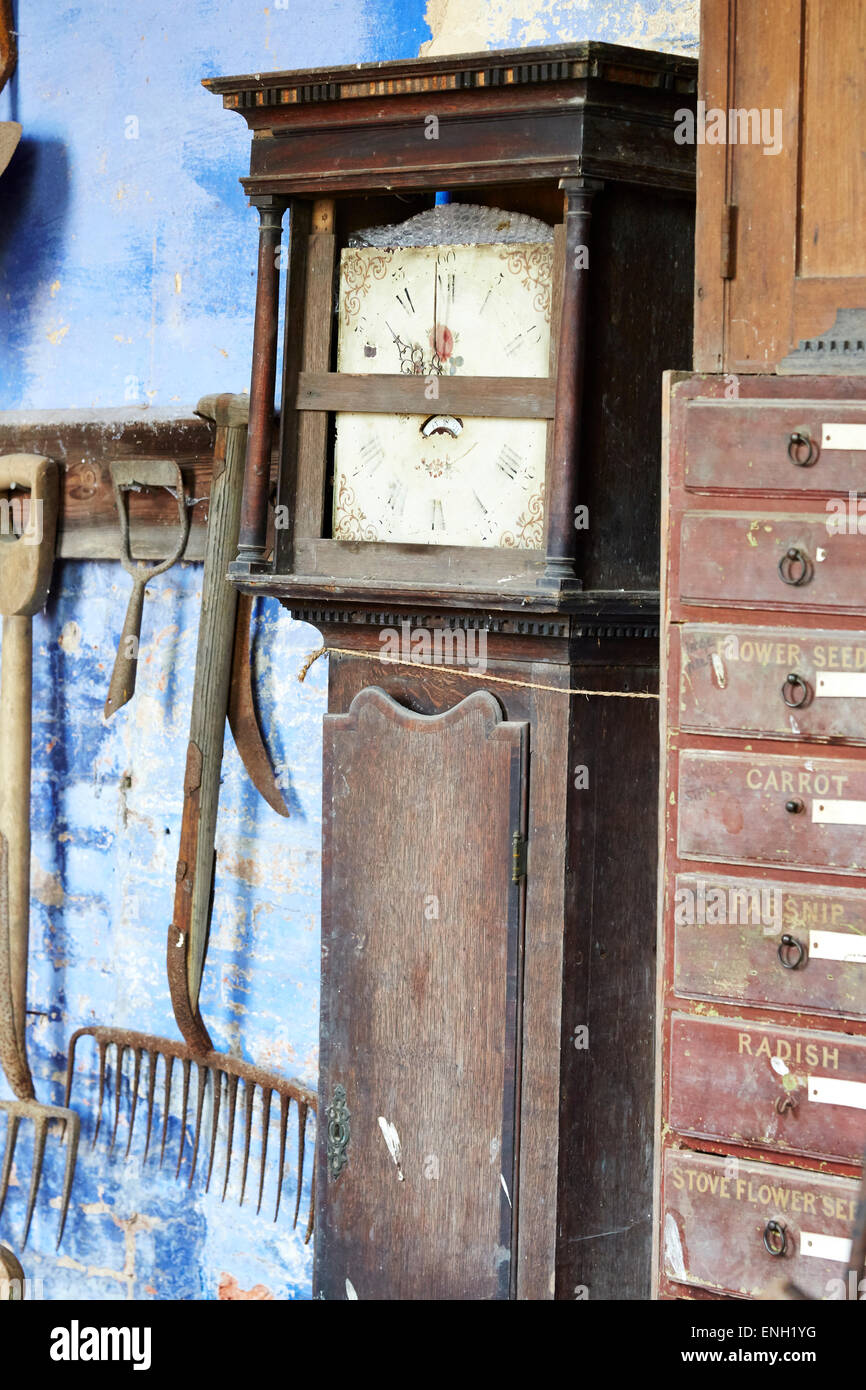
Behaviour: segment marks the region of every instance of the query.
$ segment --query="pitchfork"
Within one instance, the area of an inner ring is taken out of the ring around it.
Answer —
[[[298,1182],[293,1222],[297,1223],[301,1196],[307,1115],[317,1107],[315,1094],[308,1086],[215,1050],[197,1003],[205,966],[213,893],[216,825],[223,744],[227,712],[241,756],[256,785],[273,807],[288,815],[256,727],[244,716],[238,689],[249,680],[248,637],[236,643],[232,637],[249,626],[250,604],[238,605],[237,593],[225,577],[236,550],[249,398],[228,396],[203,398],[196,411],[217,423],[190,728],[184,783],[184,800],[173,919],[168,931],[167,970],[174,1015],[184,1042],[113,1027],[90,1026],[79,1029],[70,1040],[67,1076],[67,1105],[71,1092],[77,1041],[91,1035],[97,1043],[99,1083],[94,1146],[100,1130],[109,1068],[109,1048],[115,1048],[114,1113],[110,1150],[114,1147],[119,1123],[124,1057],[132,1053],[131,1109],[126,1154],[130,1151],[139,1098],[142,1064],[147,1057],[145,1161],[150,1148],[159,1058],[164,1059],[161,1164],[165,1154],[174,1064],[181,1064],[181,1130],[177,1175],[184,1155],[192,1063],[197,1067],[195,1121],[188,1186],[192,1185],[198,1162],[205,1095],[210,1081],[212,1103],[206,1190],[210,1187],[221,1110],[228,1116],[222,1196],[226,1196],[231,1168],[239,1085],[243,1081],[244,1132],[240,1200],[243,1204],[247,1181],[256,1090],[261,1096],[262,1130],[257,1212],[261,1207],[265,1180],[270,1110],[274,1095],[279,1097],[278,1177],[274,1221],[279,1214],[291,1102],[298,1110]],[[305,1239],[312,1232],[312,1201]]]
[[[3,616],[2,663],[0,670],[0,1061],[16,1100],[0,1100],[0,1109],[7,1113],[6,1142],[0,1174],[0,1215],[5,1205],[21,1119],[32,1120],[35,1129],[32,1168],[22,1245],[26,1245],[42,1172],[48,1127],[51,1120],[60,1119],[68,1142],[57,1247],[63,1236],[78,1148],[79,1118],[71,1109],[37,1102],[27,1055],[25,1034],[30,894],[30,805],[32,662],[32,615],[44,606],[49,591],[54,551],[58,498],[56,464],[45,458],[26,455],[0,456],[0,491],[28,490],[27,523],[16,537],[8,521],[27,500],[7,499],[0,538],[0,612]]]

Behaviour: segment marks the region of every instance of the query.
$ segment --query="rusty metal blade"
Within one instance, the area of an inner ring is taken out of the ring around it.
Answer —
[[[134,1064],[131,1099],[131,1110],[129,1124],[128,1138],[124,1158],[129,1156],[132,1140],[135,1120],[138,1103],[138,1098],[142,1053],[141,1048],[133,1048]]]
[[[279,1214],[285,1166],[285,1156],[287,1141],[287,1131],[290,1103],[290,1096],[281,1093],[280,1100],[279,1144],[279,1154],[276,1199],[273,1219],[275,1223]],[[297,1210],[295,1216],[295,1225],[297,1220]]]
[[[41,1179],[48,1124],[48,1117],[44,1115],[34,1117],[34,1138],[31,1177],[22,1243],[22,1248],[26,1248],[39,1185]]]
[[[2,1215],[7,1195],[20,1121],[20,1116],[12,1111],[7,1111],[7,1126],[2,1171],[0,1171],[0,1215]]]
[[[174,1059],[173,1055],[168,1055],[166,1061],[164,1088],[163,1117],[163,1124],[160,1154],[160,1167],[162,1167],[165,1151],[170,1110],[171,1087]]]
[[[220,1069],[211,1067],[211,1072],[213,1096],[212,1109],[212,1118],[208,1170],[205,1191],[209,1191],[214,1162],[218,1130],[222,1090],[222,1074]]]
[[[207,1067],[201,1063],[197,1063],[197,1089],[196,1114],[192,1157],[188,1183],[188,1188],[192,1187],[197,1164],[203,1107],[207,1075]]]
[[[262,1090],[262,1118],[261,1123],[262,1127],[260,1173],[256,1214],[260,1214],[264,1187],[269,1131],[270,1113],[272,1093],[270,1090]]]
[[[225,1200],[229,1182],[233,1145],[238,1079],[236,1075],[228,1074],[227,1079],[227,1100],[229,1108],[226,1150],[226,1160],[222,1200]]]
[[[253,1110],[255,1090],[255,1084],[248,1081],[245,1084],[245,1118],[244,1151],[242,1173],[241,1189],[239,1203],[242,1207],[244,1198],[248,1169],[253,1119]]]
[[[147,1116],[146,1125],[146,1138],[142,1163],[146,1162],[151,1138],[155,1095],[155,1088],[158,1053],[147,1050],[148,1062]]]
[[[190,1072],[190,1060],[185,1057],[182,1061],[182,1098],[180,1135],[178,1159],[175,1177],[179,1176],[184,1151],[186,1132],[186,1126],[188,1107]]]
[[[228,713],[229,725],[238,751],[251,781],[265,800],[277,814],[288,818],[290,813],[278,784],[257,717],[253,695],[250,650],[250,636],[253,596],[239,593],[237,602]]]
[[[123,1064],[126,1048],[122,1043],[118,1042],[116,1046],[115,1100],[115,1108],[113,1128],[109,1148],[109,1154],[113,1153],[118,1127],[122,1094]]]

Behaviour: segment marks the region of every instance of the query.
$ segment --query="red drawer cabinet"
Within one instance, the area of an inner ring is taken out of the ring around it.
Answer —
[[[775,739],[866,744],[866,634],[834,631],[797,631],[738,625],[724,626],[689,623],[671,629],[671,672],[677,675],[679,692],[679,727],[684,731],[746,737],[757,735]]]
[[[659,983],[656,1291],[660,1297],[758,1297],[782,1275],[813,1297],[842,1297],[847,1266],[853,1211],[866,1141],[866,526],[847,494],[866,488],[866,380],[768,377],[730,378],[670,375],[666,381],[663,540],[663,671]]]
[[[851,1296],[847,1274],[851,1229],[858,1196],[858,1184],[847,1179],[683,1151],[668,1149],[664,1155],[661,1271],[666,1281],[741,1297],[761,1297],[781,1277],[792,1280],[811,1298],[840,1300]]]
[[[674,937],[672,992],[683,999],[702,999],[798,1012],[866,1017],[866,892],[784,881],[676,873],[667,932]]]

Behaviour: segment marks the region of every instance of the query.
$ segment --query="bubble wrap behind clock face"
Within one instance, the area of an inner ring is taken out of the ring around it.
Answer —
[[[502,243],[530,243],[553,242],[553,228],[545,222],[527,215],[474,204],[451,203],[436,206],[412,217],[401,223],[362,229],[349,238],[349,245],[355,247],[397,248],[439,245],[480,245]]]

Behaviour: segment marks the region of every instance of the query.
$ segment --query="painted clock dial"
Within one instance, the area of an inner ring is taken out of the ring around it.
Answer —
[[[338,371],[349,373],[415,374],[426,378],[430,408],[427,416],[338,412],[336,418],[333,533],[335,539],[538,549],[542,547],[547,424],[543,421],[454,416],[437,412],[436,379],[444,375],[546,377],[549,371],[552,242],[346,249],[340,259]]]

